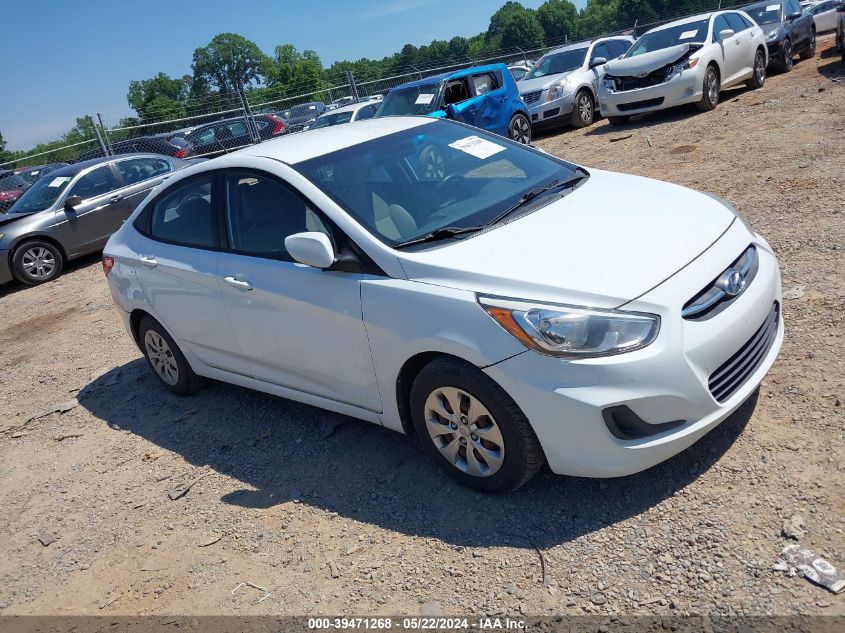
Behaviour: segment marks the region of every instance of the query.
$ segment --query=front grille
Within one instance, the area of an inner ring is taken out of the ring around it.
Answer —
[[[745,291],[755,277],[759,266],[759,259],[754,245],[749,245],[738,258],[715,279],[700,291],[683,306],[682,315],[684,319],[696,321],[705,320],[717,315],[726,308]],[[728,289],[726,277],[735,271],[740,274],[741,282],[739,288]]]
[[[665,101],[663,97],[627,103],[618,105],[617,108],[622,111],[628,111],[648,107],[653,107],[661,105]]]
[[[667,82],[668,72],[671,66],[667,66],[654,71],[643,77],[624,76],[622,77],[614,77],[617,92],[621,92],[650,87]]]
[[[538,101],[540,98],[542,90],[536,91],[522,94],[521,96],[524,102],[528,105],[532,104]]]
[[[775,302],[766,320],[750,339],[730,358],[712,373],[708,382],[708,386],[711,393],[718,402],[723,403],[736,393],[759,367],[771,348],[777,335],[779,322],[779,304]]]

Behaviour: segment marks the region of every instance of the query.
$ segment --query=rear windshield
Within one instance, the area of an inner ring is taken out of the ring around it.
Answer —
[[[29,183],[20,175],[12,172],[8,172],[4,175],[0,175],[0,191],[6,191],[19,188],[25,188]]]
[[[311,127],[312,129],[326,127],[350,122],[354,113],[350,111],[345,112],[324,114],[317,119]]]
[[[549,75],[569,72],[581,67],[584,63],[588,49],[587,47],[550,54],[542,58],[535,65],[523,78],[523,80],[528,80]]]
[[[67,187],[73,176],[48,176],[38,180],[27,190],[22,195],[12,206],[8,212],[11,213],[31,213],[45,210],[53,204]]]
[[[392,91],[386,96],[376,114],[377,117],[411,115],[424,115],[433,112],[437,107],[439,99],[440,82],[429,83],[399,88]]]
[[[710,22],[706,19],[699,21],[686,23],[675,26],[653,31],[645,34],[634,44],[624,57],[628,58],[682,44],[703,44],[706,40]]]

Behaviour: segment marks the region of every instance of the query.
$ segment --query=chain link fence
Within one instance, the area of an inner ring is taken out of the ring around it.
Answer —
[[[377,67],[346,73],[346,83],[335,85],[317,85],[309,83],[212,94],[175,105],[139,113],[130,119],[97,115],[79,119],[76,128],[62,139],[38,145],[32,151],[0,164],[0,213],[9,207],[30,183],[58,164],[69,163],[115,154],[147,152],[187,159],[211,158],[282,135],[300,132],[317,116],[332,108],[366,99],[378,99],[400,84],[472,66],[494,63],[529,63],[555,48],[572,43],[567,36],[545,40],[542,46],[509,48],[491,52],[480,58],[446,58],[424,67],[407,67],[390,76],[381,76]],[[602,36],[624,34],[638,35],[656,26],[699,12],[740,6],[745,3],[723,3],[718,0],[700,0],[692,10],[671,12],[642,23],[638,20],[612,32],[595,33],[579,41],[587,41]]]

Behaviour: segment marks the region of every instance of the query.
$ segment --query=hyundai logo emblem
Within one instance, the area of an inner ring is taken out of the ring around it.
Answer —
[[[746,279],[740,271],[735,269],[729,269],[720,276],[715,285],[727,295],[731,297],[737,296],[745,289],[746,283]]]

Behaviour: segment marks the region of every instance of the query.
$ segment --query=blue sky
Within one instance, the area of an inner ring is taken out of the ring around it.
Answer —
[[[119,2],[103,0],[18,0],[2,3],[5,84],[0,102],[0,129],[10,149],[27,149],[38,142],[55,139],[72,126],[77,115],[101,113],[108,125],[131,113],[125,98],[129,81],[148,78],[161,71],[176,77],[189,73],[193,51],[221,32],[236,32],[252,40],[269,55],[277,44],[290,43],[300,50],[313,48],[327,65],[339,59],[379,58],[397,51],[407,42],[420,46],[434,39],[447,39],[455,35],[471,36],[487,29],[489,17],[505,0],[384,0],[380,1],[324,0],[283,2],[279,0],[143,0],[139,2]],[[522,5],[535,8],[544,0],[522,0]],[[581,8],[586,0],[575,0],[575,5]]]

